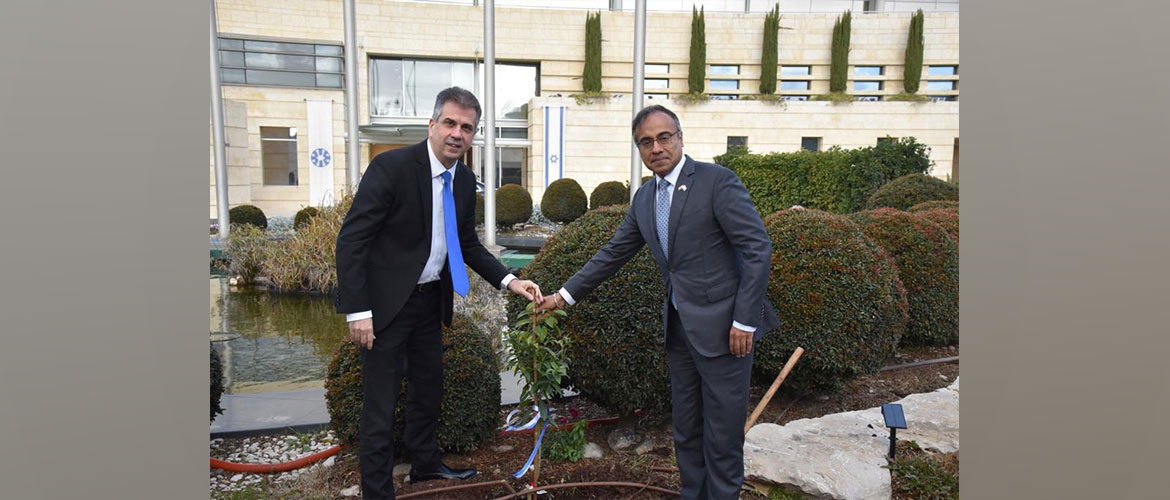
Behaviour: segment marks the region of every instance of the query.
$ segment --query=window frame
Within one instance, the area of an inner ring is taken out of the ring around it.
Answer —
[[[217,39],[216,50],[220,72],[220,82],[224,85],[234,85],[264,87],[300,88],[332,90],[345,90],[345,83],[344,45],[306,40],[283,40],[237,35],[219,35]],[[280,57],[285,56],[306,57],[311,58],[313,69],[296,69],[253,66],[248,65],[249,54],[267,55]],[[251,82],[249,78],[254,71],[269,74],[313,75],[313,85],[264,82]],[[281,50],[277,48],[269,50],[255,47],[254,44],[282,44],[292,46],[305,46],[307,51]],[[336,60],[340,63],[338,72],[317,69],[321,60]],[[241,64],[224,63],[225,54],[238,54]],[[338,86],[320,84],[322,76],[336,78],[340,81]],[[240,75],[239,81],[226,75],[236,75]],[[335,50],[338,54],[327,53]]]

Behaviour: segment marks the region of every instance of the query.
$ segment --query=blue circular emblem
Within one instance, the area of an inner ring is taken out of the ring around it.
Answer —
[[[331,156],[328,151],[323,148],[318,148],[311,152],[310,161],[315,167],[325,167],[331,162]]]

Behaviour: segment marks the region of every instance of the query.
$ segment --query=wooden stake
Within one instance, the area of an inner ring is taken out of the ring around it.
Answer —
[[[786,363],[782,370],[772,384],[747,421],[744,430],[745,435],[761,414],[792,368],[799,359],[804,351],[803,347],[797,347]]]

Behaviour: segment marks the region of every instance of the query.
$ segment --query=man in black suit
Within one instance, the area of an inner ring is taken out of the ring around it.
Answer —
[[[459,160],[470,147],[482,109],[473,93],[454,86],[438,93],[426,141],[379,154],[370,161],[337,238],[336,254],[338,285],[336,300],[337,312],[347,314],[351,340],[362,347],[363,403],[359,434],[359,465],[364,499],[393,498],[393,423],[397,394],[403,374],[409,379],[404,440],[411,456],[410,480],[469,478],[477,472],[472,469],[452,469],[441,462],[436,435],[437,420],[441,403],[443,375],[440,319],[448,327],[452,321],[453,291],[465,296],[469,286],[464,262],[488,282],[534,301],[541,298],[539,288],[530,281],[517,279],[480,244],[475,232],[475,175]]]
[[[655,174],[654,180],[640,187],[616,235],[557,292],[539,301],[541,310],[564,307],[582,299],[615,273],[646,243],[659,265],[666,292],[663,302],[664,339],[670,373],[675,448],[684,499],[738,499],[743,479],[743,447],[753,343],[781,323],[765,296],[771,261],[771,242],[744,186],[733,172],[719,165],[695,161],[682,153],[683,135],[677,115],[658,104],[641,110],[632,121],[633,137],[645,165]]]

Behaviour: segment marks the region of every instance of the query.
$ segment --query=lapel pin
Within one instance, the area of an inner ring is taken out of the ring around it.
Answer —
[[[687,190],[687,186],[685,185],[680,185],[679,188],[679,190],[684,192]]]

